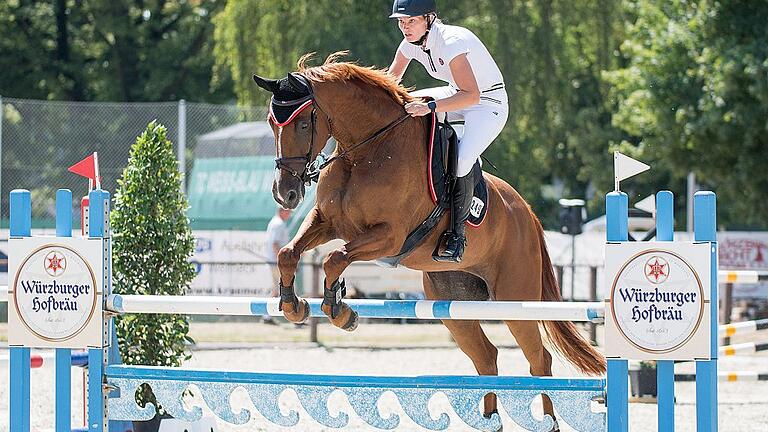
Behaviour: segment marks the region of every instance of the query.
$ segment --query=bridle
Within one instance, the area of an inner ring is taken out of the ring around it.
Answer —
[[[331,117],[320,107],[315,98],[313,89],[309,81],[297,72],[294,76],[301,77],[301,81],[306,84],[308,94],[300,98],[286,101],[279,101],[272,95],[269,118],[278,126],[283,127],[290,123],[305,109],[311,105],[310,126],[310,136],[309,147],[305,156],[279,157],[275,159],[277,169],[284,171],[309,186],[313,181],[317,183],[321,171],[336,160],[343,157],[353,150],[371,142],[393,129],[410,117],[408,113],[402,115],[361,142],[326,160],[313,159],[312,154],[314,150],[317,120],[317,111],[322,112],[326,119],[329,133],[325,141],[332,136],[333,123]],[[279,107],[287,108],[296,107],[285,121],[279,123],[272,108]],[[302,168],[295,169],[296,165]]]
[[[272,97],[271,104],[284,107],[297,107],[288,119],[283,122],[278,122],[271,109],[270,114],[270,118],[277,126],[282,127],[292,122],[298,114],[311,105],[312,107],[310,119],[310,140],[307,152],[304,156],[284,157],[278,157],[275,159],[276,169],[283,170],[307,185],[311,184],[312,181],[317,181],[319,174],[319,170],[313,169],[312,165],[317,165],[312,160],[312,156],[315,146],[315,141],[317,117],[317,109],[321,110],[315,100],[311,87],[308,87],[310,94],[298,99],[287,101],[280,101]],[[325,141],[331,137],[332,123],[330,117],[323,111],[327,121],[329,133]],[[297,165],[301,167],[301,171],[295,168]]]

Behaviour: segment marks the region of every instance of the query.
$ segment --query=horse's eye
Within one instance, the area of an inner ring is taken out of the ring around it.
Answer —
[[[301,121],[300,123],[299,121],[299,126],[300,130],[304,131],[308,130],[309,126],[309,123],[305,121]]]

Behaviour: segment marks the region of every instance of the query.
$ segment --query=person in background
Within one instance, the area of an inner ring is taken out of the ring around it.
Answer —
[[[267,251],[265,255],[270,267],[273,282],[270,295],[276,298],[279,294],[279,286],[280,276],[279,269],[277,265],[277,257],[279,250],[287,244],[290,240],[288,227],[286,221],[291,217],[291,210],[285,209],[280,207],[269,223],[267,229],[268,244]],[[267,315],[263,316],[263,323],[276,324],[271,316]]]

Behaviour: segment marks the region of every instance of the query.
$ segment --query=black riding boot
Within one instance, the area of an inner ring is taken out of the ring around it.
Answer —
[[[453,200],[452,211],[456,212],[452,216],[452,226],[450,231],[446,233],[447,237],[446,246],[444,253],[440,255],[440,261],[445,261],[460,262],[464,252],[466,244],[466,228],[465,223],[469,216],[470,206],[473,198],[474,186],[474,176],[472,171],[469,175],[457,178],[453,190],[452,198]]]

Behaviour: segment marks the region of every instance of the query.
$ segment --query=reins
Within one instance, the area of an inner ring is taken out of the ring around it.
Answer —
[[[392,130],[411,116],[407,113],[402,115],[392,122],[377,131],[367,139],[357,144],[321,163],[311,172],[307,174],[314,180],[319,176],[320,171],[336,160],[343,157],[347,154],[359,147],[360,147],[373,141],[379,137]]]

